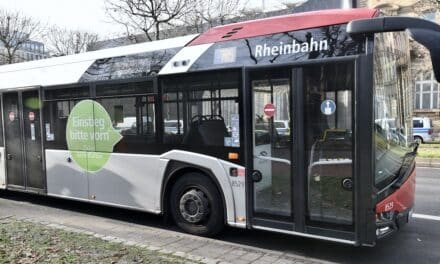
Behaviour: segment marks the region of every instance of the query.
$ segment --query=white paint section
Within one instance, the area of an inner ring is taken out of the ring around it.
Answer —
[[[46,150],[46,166],[47,188],[48,195],[52,195],[60,197],[84,199],[88,199],[88,186],[87,173],[74,162],[71,158],[70,151],[64,150]]]
[[[112,153],[110,159],[102,169],[97,172],[88,174],[89,190],[89,195],[94,201],[121,206],[125,206],[155,213],[160,212],[160,207],[155,206],[160,199],[160,188],[163,178],[163,174],[159,175],[159,168],[157,164],[159,160],[159,156],[155,155],[144,155],[128,154]]]
[[[416,218],[428,220],[440,221],[440,216],[436,216],[421,214],[417,214],[415,213],[411,216],[414,218]]]
[[[99,59],[137,54],[141,53],[174,48],[183,47],[199,35],[190,35],[187,36],[156,41],[101,50],[73,55],[28,62],[6,65],[0,67],[0,89],[35,86],[44,86],[65,84],[76,83],[82,75],[95,60]]]
[[[5,157],[5,152],[4,147],[0,147],[0,189],[5,189],[6,187],[6,174]]]
[[[235,217],[235,221],[228,221],[229,225],[240,228],[246,228],[247,213],[246,208],[246,197],[245,186],[246,186],[245,168],[232,163],[220,160],[228,179],[229,179],[229,184],[231,185],[233,194],[233,200],[236,218]],[[241,175],[234,177],[229,176],[231,167],[244,172],[243,175]]]
[[[5,89],[17,87],[33,87],[65,84],[76,83],[80,79],[83,74],[94,62],[94,60],[86,61],[45,67],[21,70],[19,71],[13,71],[5,73],[0,73],[0,89]]]
[[[197,59],[211,47],[214,43],[209,43],[211,44],[206,44],[186,47],[179,51],[162,69],[159,73],[159,75],[162,75],[176,73],[182,73],[187,72]]]

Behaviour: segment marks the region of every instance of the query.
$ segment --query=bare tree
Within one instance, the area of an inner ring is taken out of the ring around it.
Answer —
[[[45,34],[47,41],[48,48],[52,56],[61,56],[75,54],[85,52],[87,51],[87,47],[92,43],[96,42],[99,38],[98,34],[77,30],[68,30],[53,26],[47,30]]]
[[[201,32],[206,29],[212,27],[219,25],[222,25],[242,20],[241,16],[246,13],[245,7],[249,0],[194,0],[189,7],[191,10],[186,17],[184,21],[186,25],[194,27],[196,32]]]
[[[165,29],[167,26],[171,26],[181,18],[187,10],[186,7],[190,0],[110,0],[106,0],[106,12],[110,19],[126,28],[127,36],[133,38],[138,32],[143,32],[148,40],[158,40],[162,38],[161,30]]]
[[[0,49],[4,49],[4,52],[0,52],[0,63],[5,64],[3,63],[10,64],[25,58],[21,58],[17,51],[21,49],[24,44],[37,37],[42,33],[42,26],[40,22],[35,20],[31,17],[27,17],[18,12],[12,12],[0,9]]]

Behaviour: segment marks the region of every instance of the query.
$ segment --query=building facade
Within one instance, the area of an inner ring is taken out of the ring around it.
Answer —
[[[14,63],[20,62],[37,60],[44,59],[49,57],[46,51],[45,52],[45,47],[43,43],[41,42],[31,40],[20,46],[18,50],[16,52],[14,60]],[[7,52],[2,43],[0,43],[0,64],[4,64],[3,60],[6,56]]]
[[[414,111],[414,116],[425,116],[434,119],[439,126],[440,124],[440,85],[435,79],[433,75],[431,61],[429,52],[422,46],[412,41],[411,59],[412,67],[412,78],[414,89],[413,97]],[[361,7],[380,8],[384,14],[391,15],[421,17],[440,24],[440,3],[435,0],[360,0],[358,4]]]

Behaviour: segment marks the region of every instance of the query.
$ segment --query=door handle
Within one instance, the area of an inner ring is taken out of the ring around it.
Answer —
[[[39,154],[37,157],[37,160],[41,162],[42,160],[42,158]]]
[[[7,160],[12,160],[13,159],[13,155],[11,154],[7,154]]]

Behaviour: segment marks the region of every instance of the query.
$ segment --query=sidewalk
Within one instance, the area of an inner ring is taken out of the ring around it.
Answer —
[[[173,231],[96,216],[32,203],[12,200],[2,198],[4,193],[0,192],[0,218],[11,217],[18,220],[39,223],[50,227],[97,237],[112,243],[121,243],[145,248],[163,253],[185,258],[203,263],[210,263],[265,264],[274,263],[278,264],[287,263],[321,263],[321,261],[302,256],[247,246],[239,244],[195,236]]]

